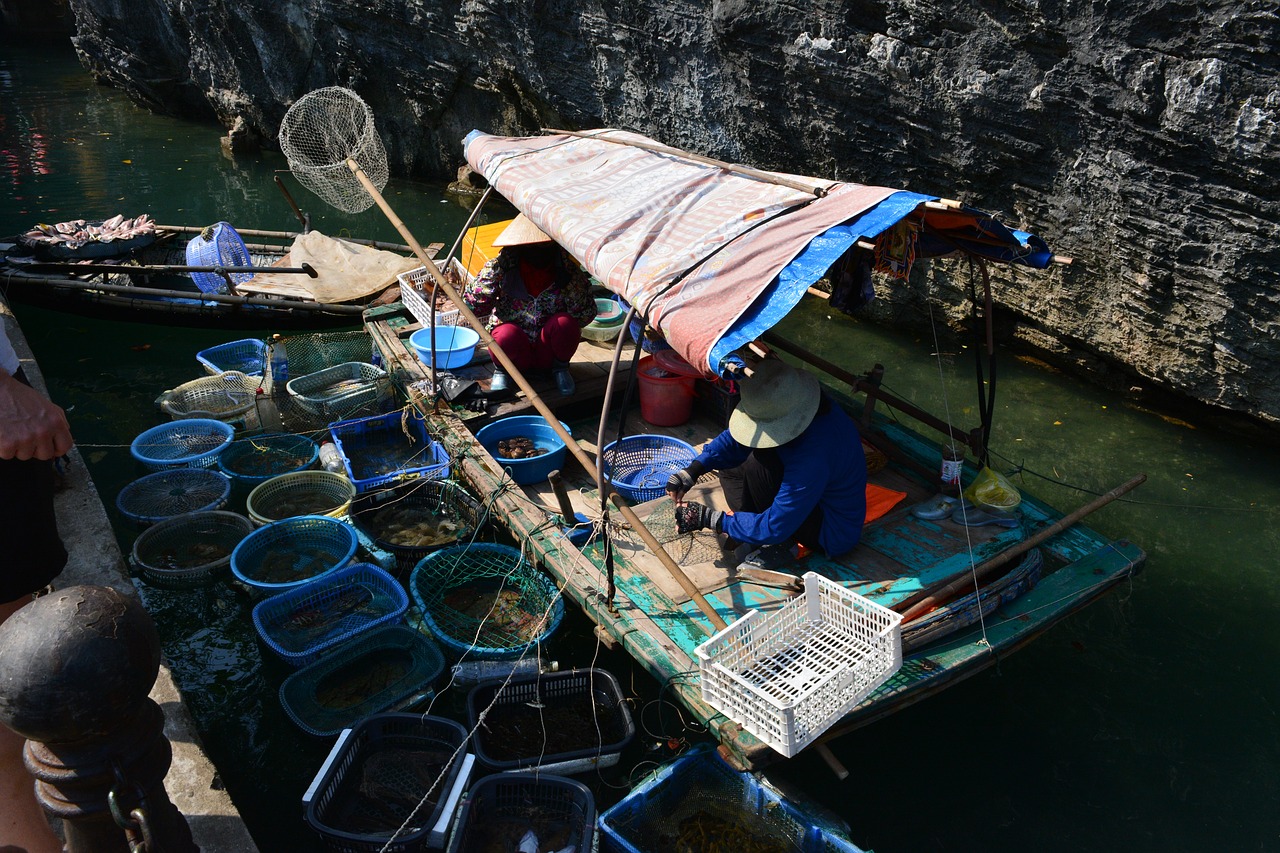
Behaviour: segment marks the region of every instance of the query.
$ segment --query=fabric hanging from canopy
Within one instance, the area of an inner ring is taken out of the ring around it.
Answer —
[[[778,173],[743,173],[682,156],[683,152],[660,152],[621,143],[660,146],[640,134],[605,129],[586,136],[555,134],[537,137],[498,137],[474,131],[463,141],[466,158],[504,197],[574,256],[605,286],[635,306],[683,357],[709,374],[723,374],[734,351],[777,323],[840,256],[860,239],[874,239],[936,197],[877,187]],[[990,258],[1044,267],[1052,257],[1040,238],[1005,228],[986,213],[964,209],[927,212],[914,249],[918,258],[974,250]],[[931,227],[934,212],[946,227]],[[773,176],[792,185],[776,184],[761,176]],[[818,188],[818,194],[793,185]]]

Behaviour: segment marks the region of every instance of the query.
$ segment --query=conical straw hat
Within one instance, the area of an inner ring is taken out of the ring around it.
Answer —
[[[523,214],[519,214],[494,240],[492,245],[499,248],[509,246],[550,242],[553,240],[543,232],[530,220]]]
[[[787,443],[798,436],[807,428],[817,411],[821,394],[818,380],[810,373],[794,368],[777,358],[767,358],[760,362],[751,376],[740,381],[740,401],[730,417],[728,426],[731,436],[742,445],[754,448],[771,448]]]

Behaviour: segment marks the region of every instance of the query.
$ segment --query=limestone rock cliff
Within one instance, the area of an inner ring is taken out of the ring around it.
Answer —
[[[1042,0],[967,3],[954,0],[857,0],[784,3],[773,0],[533,0],[517,3],[482,0],[71,0],[81,61],[96,75],[157,110],[218,120],[269,142],[290,102],[319,85],[349,85],[371,103],[395,173],[451,178],[461,161],[460,138],[471,129],[522,135],[546,127],[625,127],[710,156],[770,168],[954,196],[1040,234],[1076,263],[1044,273],[997,274],[995,289],[1005,332],[1066,362],[1280,424],[1280,77],[1280,18],[1273,0],[1140,0],[1119,4]],[[917,321],[924,291],[959,292],[936,264],[910,288],[884,289],[877,316],[901,322]]]

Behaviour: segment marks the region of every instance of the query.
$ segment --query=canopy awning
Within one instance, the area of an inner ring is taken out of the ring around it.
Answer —
[[[733,168],[663,146],[637,133],[601,129],[583,136],[560,133],[537,137],[498,137],[474,131],[464,139],[465,157],[504,197],[574,256],[605,286],[629,301],[690,363],[723,375],[737,349],[759,336],[794,308],[809,287],[858,241],[868,241],[904,262],[963,251],[1000,261],[1044,268],[1053,256],[1039,237],[1007,228],[989,214],[969,208],[934,204],[939,198],[886,188]]]

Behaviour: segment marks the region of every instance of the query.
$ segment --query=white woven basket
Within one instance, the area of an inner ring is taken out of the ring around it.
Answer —
[[[400,287],[401,300],[412,316],[425,327],[431,326],[430,306],[428,302],[428,290],[434,290],[434,283],[424,265],[397,276]],[[459,310],[455,308],[448,311],[437,310],[435,316],[435,325],[463,325]]]
[[[901,615],[850,591],[813,571],[804,574],[804,591],[769,614],[753,610],[694,649],[700,664],[703,699],[781,754],[790,758],[807,746],[897,672],[902,664]]]

